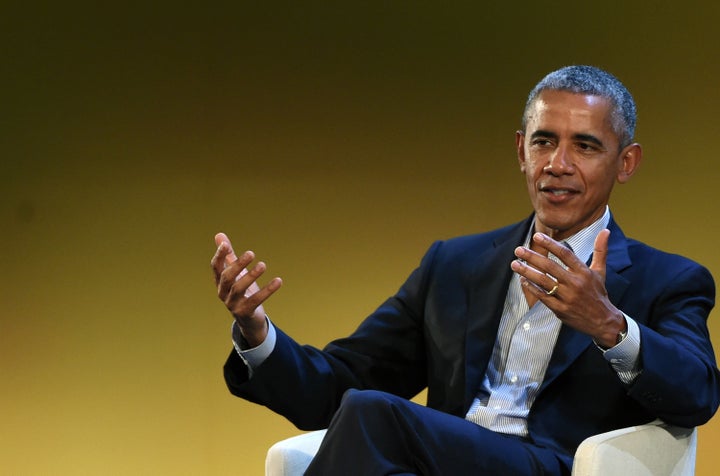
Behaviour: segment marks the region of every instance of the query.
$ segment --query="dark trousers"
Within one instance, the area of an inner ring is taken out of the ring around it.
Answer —
[[[496,433],[461,418],[422,406],[384,392],[348,390],[313,461],[305,474],[321,476],[347,475],[370,476],[411,474],[452,476],[473,475],[527,476],[532,475],[567,475],[571,473],[552,451],[538,447],[520,438]]]

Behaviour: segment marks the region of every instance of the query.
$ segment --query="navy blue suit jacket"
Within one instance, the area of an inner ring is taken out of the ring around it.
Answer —
[[[533,219],[529,220],[494,231],[435,243],[399,291],[367,318],[351,336],[331,342],[323,351],[298,344],[279,329],[275,350],[248,381],[246,367],[233,350],[225,366],[226,383],[233,394],[265,406],[283,415],[301,429],[326,428],[346,388],[377,389],[410,398],[427,386],[428,406],[463,418],[483,379],[492,352],[511,275],[510,265],[516,246],[522,244]],[[624,385],[589,337],[563,324],[544,380],[528,419],[529,435],[536,444],[553,449],[569,464],[580,441],[591,435],[660,418],[669,423],[689,427],[705,424],[716,411],[720,398],[720,380],[705,320],[714,304],[714,282],[707,269],[683,257],[662,252],[625,237],[619,227],[611,219],[606,285],[612,303],[640,324],[642,373],[631,386]]]

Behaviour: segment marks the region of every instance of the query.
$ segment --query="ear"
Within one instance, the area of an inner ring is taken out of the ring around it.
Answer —
[[[617,179],[618,183],[623,184],[629,181],[631,177],[639,167],[642,159],[642,147],[636,142],[625,147],[621,152],[622,167],[618,172]]]
[[[526,163],[524,145],[525,135],[523,131],[517,130],[515,136],[516,142],[517,156],[520,167],[521,172],[525,173],[525,167]]]

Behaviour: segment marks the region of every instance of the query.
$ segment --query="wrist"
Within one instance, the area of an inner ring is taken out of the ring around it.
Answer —
[[[597,344],[606,349],[612,348],[622,342],[626,337],[628,332],[628,328],[626,320],[622,312],[618,311],[615,319],[613,319],[612,324],[607,327],[607,331],[603,333],[602,337],[594,340]]]
[[[267,337],[268,333],[268,325],[267,318],[264,318],[259,325],[250,326],[237,324],[243,339],[251,349],[252,348],[256,347],[263,343]]]

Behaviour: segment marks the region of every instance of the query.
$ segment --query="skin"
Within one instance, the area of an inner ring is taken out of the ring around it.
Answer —
[[[272,279],[261,289],[256,282],[266,272],[266,264],[261,261],[257,263],[248,271],[247,269],[256,257],[253,251],[246,251],[239,257],[234,253],[232,245],[228,237],[223,233],[217,233],[215,237],[215,242],[218,247],[211,261],[219,298],[230,311],[238,325],[243,336],[251,347],[255,347],[264,341],[268,331],[263,303],[282,286],[282,280],[277,277]]]
[[[608,348],[614,346],[619,332],[628,328],[623,314],[610,302],[604,285],[609,234],[609,230],[604,230],[596,237],[592,262],[588,267],[560,242],[602,217],[615,183],[626,183],[640,164],[642,153],[640,145],[635,143],[621,148],[619,138],[610,121],[611,105],[608,100],[597,96],[547,90],[539,95],[529,110],[525,130],[516,132],[516,144],[520,170],[524,174],[530,199],[536,214],[534,235],[529,247],[518,247],[515,252],[518,259],[512,262],[511,269],[520,275],[525,296],[531,306],[540,300],[567,325],[591,336],[599,344]],[[263,342],[267,334],[267,325],[263,303],[282,286],[282,279],[275,277],[260,289],[256,281],[266,272],[266,264],[261,261],[250,267],[255,258],[253,251],[246,251],[239,258],[234,252],[229,237],[219,232],[214,238],[218,249],[211,261],[219,298],[231,312],[248,344],[255,346]],[[549,252],[555,255],[566,265],[566,269],[547,258]],[[547,294],[556,284],[558,288],[554,295]]]
[[[530,199],[536,213],[534,234],[530,247],[518,247],[515,254],[518,258],[510,267],[520,275],[524,293],[531,306],[540,300],[567,325],[590,336],[603,347],[616,345],[618,333],[628,328],[623,315],[609,300],[605,287],[606,261],[610,230],[603,230],[596,239],[592,261],[589,268],[559,242],[591,224],[602,216],[615,183],[625,184],[637,169],[642,157],[642,148],[636,143],[621,148],[619,136],[613,128],[611,120],[611,103],[606,98],[563,91],[546,90],[540,94],[528,112],[526,130],[516,132],[516,145],[520,170],[524,174]],[[567,266],[567,270],[547,258],[548,253],[554,254]],[[547,294],[556,284],[558,288],[554,295]]]

